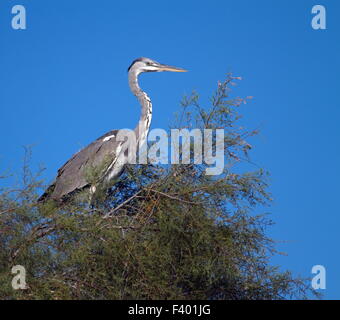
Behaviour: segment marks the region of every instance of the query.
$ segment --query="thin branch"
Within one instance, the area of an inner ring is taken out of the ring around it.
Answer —
[[[45,224],[40,224],[42,225],[39,225],[32,230],[31,234],[28,238],[26,242],[18,247],[11,255],[12,260],[14,260],[17,256],[22,248],[23,247],[29,243],[31,243],[47,235],[56,229],[56,226],[49,226]]]
[[[160,191],[148,188],[146,189],[149,190],[155,193],[157,193],[169,198],[175,200],[186,203],[191,204],[195,204],[195,205],[199,203],[203,203],[201,202],[196,202],[184,200],[180,198],[164,193]]]
[[[142,190],[139,190],[139,191],[125,201],[109,212],[103,217],[104,219],[109,218],[112,214],[118,210],[126,204],[135,198],[140,194]]]

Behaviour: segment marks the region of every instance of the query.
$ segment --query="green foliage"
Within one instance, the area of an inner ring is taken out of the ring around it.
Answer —
[[[293,278],[290,272],[281,272],[270,264],[271,255],[276,254],[273,241],[265,235],[266,227],[272,223],[265,214],[254,214],[271,200],[267,192],[267,173],[262,170],[240,173],[237,164],[244,162],[251,147],[246,140],[257,132],[245,131],[238,123],[240,117],[237,111],[244,99],[230,97],[230,85],[237,79],[228,74],[226,81],[219,84],[209,108],[201,108],[197,93],[183,99],[181,112],[177,116],[176,128],[225,128],[226,169],[219,177],[211,177],[204,174],[205,166],[192,164],[163,166],[139,165],[127,167],[120,180],[105,194],[104,201],[96,201],[94,206],[74,201],[59,207],[51,201],[42,205],[37,205],[38,194],[42,187],[40,178],[30,172],[29,165],[25,161],[23,185],[15,189],[2,189],[0,196],[0,299],[272,299],[305,298],[310,294],[307,284],[303,279]],[[27,271],[27,290],[13,290],[11,286],[11,269],[13,265],[23,265]]]

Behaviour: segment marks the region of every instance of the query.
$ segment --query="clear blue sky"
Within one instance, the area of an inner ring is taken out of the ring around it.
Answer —
[[[312,265],[323,264],[327,271],[327,289],[322,291],[327,299],[340,298],[340,231],[339,193],[340,159],[339,141],[340,105],[340,1],[317,0],[285,1],[260,0],[182,1],[150,1],[10,0],[1,0],[0,5],[0,88],[1,126],[0,171],[9,168],[19,170],[23,153],[21,145],[35,144],[33,164],[43,163],[47,168],[44,176],[51,181],[57,170],[73,153],[110,129],[134,127],[139,115],[139,108],[127,85],[127,68],[133,59],[140,56],[153,58],[161,62],[187,68],[191,72],[184,74],[147,74],[142,77],[141,84],[153,100],[154,108],[153,128],[166,128],[183,95],[195,89],[207,98],[228,70],[244,78],[235,90],[236,94],[242,96],[253,95],[253,101],[243,109],[246,124],[252,127],[261,126],[261,134],[250,142],[256,147],[252,154],[252,160],[272,173],[270,190],[275,200],[270,210],[276,225],[268,231],[275,240],[287,240],[277,247],[289,255],[275,258],[273,262],[304,276],[311,276]],[[11,28],[11,7],[17,4],[25,5],[27,12],[27,31],[16,31]],[[311,25],[311,7],[316,4],[325,5],[327,10],[327,30],[312,30]]]

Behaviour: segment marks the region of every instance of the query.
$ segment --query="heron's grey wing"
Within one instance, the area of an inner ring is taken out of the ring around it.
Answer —
[[[90,167],[96,167],[101,165],[106,158],[110,157],[114,158],[116,149],[118,144],[115,138],[117,134],[118,130],[113,130],[102,136],[77,153],[60,168],[54,185],[54,189],[51,194],[51,198],[58,200],[62,199],[62,197],[73,192],[84,188],[89,185],[88,177],[86,175],[86,169]]]

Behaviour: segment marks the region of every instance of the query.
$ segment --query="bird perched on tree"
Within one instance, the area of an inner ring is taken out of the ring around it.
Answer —
[[[95,194],[98,187],[104,187],[120,175],[126,162],[128,156],[122,148],[123,142],[116,139],[119,130],[112,130],[97,139],[86,147],[75,154],[58,170],[58,174],[53,184],[49,186],[45,193],[39,199],[39,203],[51,199],[62,202],[71,196],[76,192],[89,188],[91,195]],[[167,65],[161,64],[151,59],[142,57],[134,60],[128,69],[128,79],[130,88],[132,92],[137,98],[141,106],[141,114],[139,122],[134,130],[137,144],[140,148],[146,141],[147,135],[150,127],[152,115],[152,104],[150,99],[146,93],[139,87],[138,80],[139,73],[148,72],[159,72],[163,71],[184,72],[187,70]],[[96,178],[92,180],[89,176],[89,169],[96,171]]]

